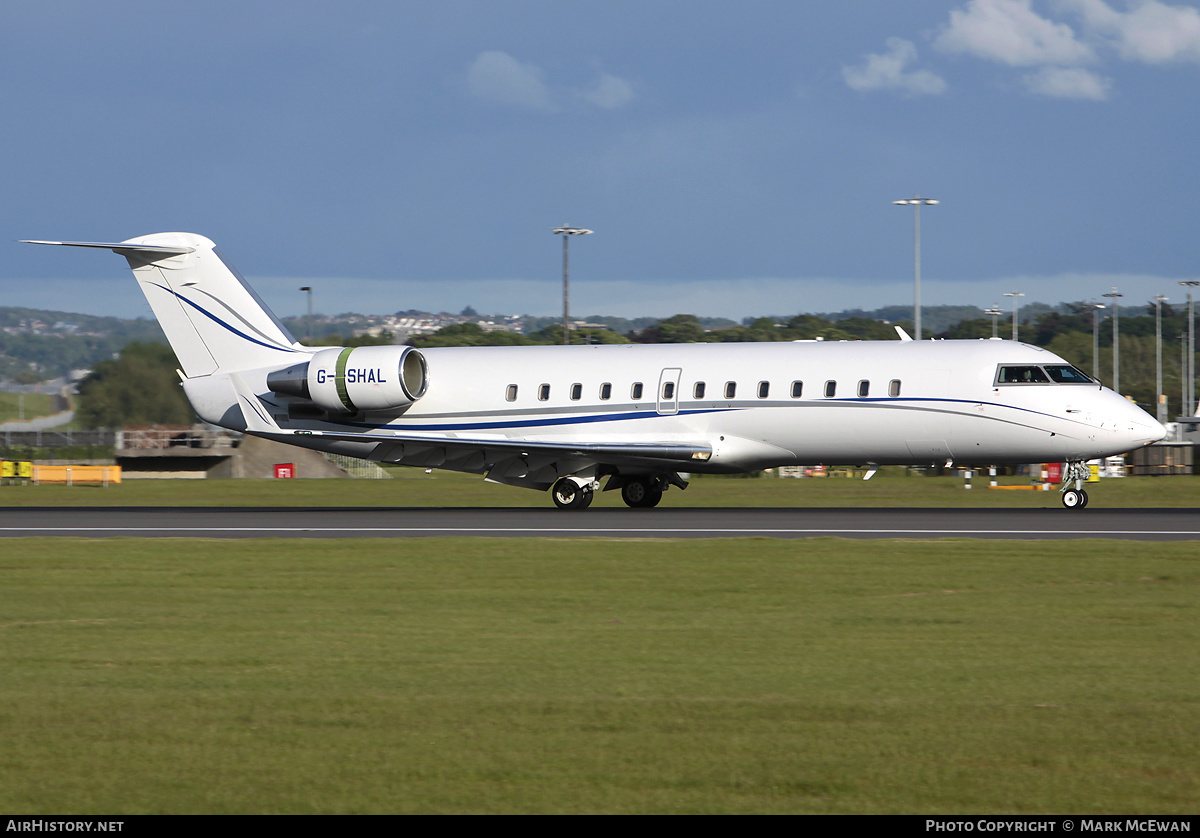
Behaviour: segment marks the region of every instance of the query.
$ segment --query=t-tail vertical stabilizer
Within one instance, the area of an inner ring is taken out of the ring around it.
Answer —
[[[188,378],[235,370],[264,367],[287,362],[289,353],[304,350],[208,238],[196,234],[175,232],[148,235],[117,243],[37,241],[30,243],[109,249],[125,257]]]

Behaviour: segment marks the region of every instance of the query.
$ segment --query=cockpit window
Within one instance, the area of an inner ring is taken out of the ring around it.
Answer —
[[[1025,365],[1018,366],[1012,365],[999,367],[996,383],[1001,384],[1047,384],[1051,381],[1039,366]]]
[[[1061,384],[1090,384],[1094,383],[1089,376],[1072,366],[1063,364],[1065,365],[1047,365],[1043,367],[1052,380]]]
[[[995,384],[1093,384],[1092,379],[1080,370],[1068,364],[1057,364],[1053,365],[1003,365],[998,368]]]

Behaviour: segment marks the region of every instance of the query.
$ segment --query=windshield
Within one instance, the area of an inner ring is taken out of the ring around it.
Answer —
[[[1028,365],[1014,366],[1001,366],[997,378],[997,383],[1006,384],[1050,383],[1049,379],[1040,367]]]
[[[1054,365],[1002,365],[997,369],[996,384],[1093,384],[1092,379],[1080,370],[1068,364],[1056,364]]]
[[[1072,365],[1047,365],[1043,368],[1054,382],[1066,384],[1089,384],[1093,383],[1090,377],[1073,366]]]

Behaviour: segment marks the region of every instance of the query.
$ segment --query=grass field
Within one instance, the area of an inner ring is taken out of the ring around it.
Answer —
[[[1200,806],[1200,620],[1197,614],[1200,550],[1181,543],[776,540],[660,541],[434,539],[334,541],[67,540],[5,540],[0,570],[0,810],[8,813],[305,812],[645,812],[1194,813]]]
[[[50,395],[38,393],[21,394],[5,392],[0,392],[0,423],[30,419],[50,415],[54,412]]]
[[[549,494],[484,482],[481,477],[440,471],[427,475],[420,469],[396,469],[391,480],[128,480],[118,486],[0,486],[0,506],[256,506],[441,507],[552,507]],[[810,479],[732,479],[705,477],[694,479],[687,490],[669,489],[662,502],[664,506],[717,507],[891,507],[1062,508],[1057,486],[1050,491],[989,490],[986,477],[976,477],[969,492],[958,477],[903,477],[903,471],[884,470],[871,480],[836,478]],[[1088,486],[1091,508],[1195,507],[1200,504],[1200,476],[1111,478]],[[601,492],[592,507],[623,507],[619,492]],[[1029,478],[1000,478],[1007,485],[1029,485]]]

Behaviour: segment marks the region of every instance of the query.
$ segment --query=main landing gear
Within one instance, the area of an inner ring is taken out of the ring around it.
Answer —
[[[1066,463],[1067,472],[1063,479],[1062,502],[1066,509],[1082,509],[1088,505],[1088,494],[1082,487],[1083,481],[1090,477],[1090,471],[1087,465],[1080,460]]]
[[[605,487],[605,491],[620,489],[622,500],[631,508],[652,508],[659,504],[666,489],[673,485],[683,489],[689,485],[676,473],[624,475],[610,473],[611,477]],[[595,479],[573,475],[559,478],[550,489],[555,504],[559,509],[580,510],[589,508],[600,485]]]
[[[558,480],[552,488],[552,496],[555,504],[558,508],[580,510],[588,508],[593,500],[594,495],[592,483],[581,485],[569,477],[565,477]]]
[[[657,478],[647,476],[632,478],[621,489],[622,499],[630,508],[651,508],[657,506],[662,498],[665,487],[659,487]]]

